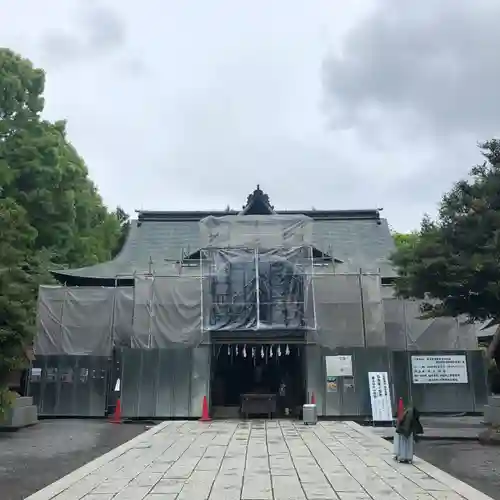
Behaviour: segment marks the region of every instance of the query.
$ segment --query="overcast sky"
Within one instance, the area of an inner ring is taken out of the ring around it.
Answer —
[[[481,159],[475,143],[498,135],[500,119],[499,79],[500,4],[499,0],[349,0],[142,0],[50,0],[0,0],[2,23],[0,43],[19,52],[47,71],[46,114],[51,119],[67,118],[70,139],[82,155],[107,204],[120,205],[130,212],[136,209],[208,209],[239,208],[258,182],[278,209],[345,209],[382,207],[391,225],[400,231],[417,227],[424,212],[433,213],[441,194]]]

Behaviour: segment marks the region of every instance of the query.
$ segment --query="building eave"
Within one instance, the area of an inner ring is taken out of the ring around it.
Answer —
[[[356,210],[279,210],[275,212],[278,215],[304,215],[316,220],[380,220],[380,209],[360,209]],[[137,211],[138,218],[138,222],[155,221],[161,222],[166,221],[170,222],[175,221],[199,221],[206,217],[212,216],[215,217],[221,217],[229,215],[238,215],[241,213],[235,210],[223,211],[212,210],[214,211]]]

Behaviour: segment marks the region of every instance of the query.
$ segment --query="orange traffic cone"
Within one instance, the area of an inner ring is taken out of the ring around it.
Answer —
[[[211,419],[209,415],[207,398],[205,395],[203,399],[202,411],[202,415],[200,419],[201,422],[207,422],[211,421]]]
[[[399,422],[402,420],[404,413],[404,405],[402,397],[400,397],[398,402],[397,415],[397,422]]]
[[[311,398],[311,404],[316,404],[315,394],[313,390]]]
[[[118,424],[122,423],[121,414],[121,403],[119,398],[118,397],[116,404],[115,410],[110,420],[110,422],[114,424]]]

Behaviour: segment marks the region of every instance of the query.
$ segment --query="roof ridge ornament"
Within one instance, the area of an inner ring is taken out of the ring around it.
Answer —
[[[256,189],[252,193],[248,195],[246,205],[242,206],[243,210],[239,215],[248,215],[252,214],[257,215],[269,215],[274,213],[274,206],[270,204],[269,196],[265,193],[264,193],[260,187],[258,183]]]

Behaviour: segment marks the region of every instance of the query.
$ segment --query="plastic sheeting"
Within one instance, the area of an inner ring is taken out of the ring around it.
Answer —
[[[148,276],[139,276],[134,279],[134,298],[133,307],[132,326],[131,347],[136,348],[149,348],[151,345],[151,322],[153,303],[153,287],[154,277]]]
[[[139,348],[191,347],[197,345],[203,340],[201,325],[201,282],[198,276],[183,275],[173,276],[168,277],[136,276],[135,287],[83,287],[43,286],[39,288],[38,324],[35,342],[35,352],[40,355],[57,355],[62,354],[104,356],[110,356],[113,346]]]
[[[378,347],[386,345],[385,323],[384,310],[381,289],[382,291],[381,278],[380,274],[360,274],[360,283],[362,296],[363,316],[366,345],[368,347]]]
[[[35,352],[39,355],[76,355],[109,356],[113,346],[149,349],[153,348],[194,347],[210,339],[209,333],[215,331],[247,331],[272,330],[289,332],[306,331],[307,342],[330,348],[386,346],[398,350],[459,350],[477,348],[477,325],[472,325],[459,318],[420,319],[420,302],[395,299],[380,285],[380,275],[316,273],[309,255],[310,247],[274,249],[270,251],[244,249],[207,249],[202,269],[196,268],[171,276],[138,276],[134,287],[119,288],[43,286],[39,290],[38,331],[35,341]]]
[[[272,248],[308,246],[313,244],[313,219],[306,216],[294,215],[272,215],[268,216],[258,215],[249,215],[241,216],[235,215],[220,217],[206,217],[200,221],[200,228],[201,248],[213,247],[218,248],[238,248],[242,247],[272,249]]]
[[[131,340],[131,348],[153,348],[183,346],[197,346],[202,340],[201,317],[201,287],[200,278],[196,275],[181,275],[175,276],[140,276],[135,278],[135,293],[133,323],[133,334]]]
[[[393,298],[386,298],[383,300],[387,343],[388,348],[407,350],[454,350],[477,349],[477,334],[478,326],[467,322],[464,318],[453,318],[445,317],[441,318],[421,319],[421,301],[404,300]]]
[[[62,354],[108,356],[112,349],[112,329],[113,317],[114,289],[93,287],[83,288],[71,288],[55,286],[43,286],[39,288],[38,311],[38,332],[35,342],[35,352],[42,355],[47,354]]]
[[[118,347],[131,347],[131,340],[134,336],[133,329],[135,290],[133,287],[120,287],[113,289],[109,289],[114,296],[113,334],[114,345]]]
[[[312,247],[281,247],[270,250],[243,248],[208,248],[202,251],[203,301],[203,328],[209,331],[283,329],[296,330],[314,328],[315,324],[314,311],[310,295],[312,271]]]
[[[318,274],[313,277],[314,302],[316,315],[317,329],[312,334],[313,340],[320,345],[331,348],[346,346],[353,347],[380,346],[385,345],[384,317],[380,287],[380,275],[352,274]]]
[[[155,278],[153,282],[153,307],[151,321],[151,347],[159,348],[177,345],[196,346],[202,342],[201,315],[201,292],[200,277],[182,275],[175,277],[163,277]]]

